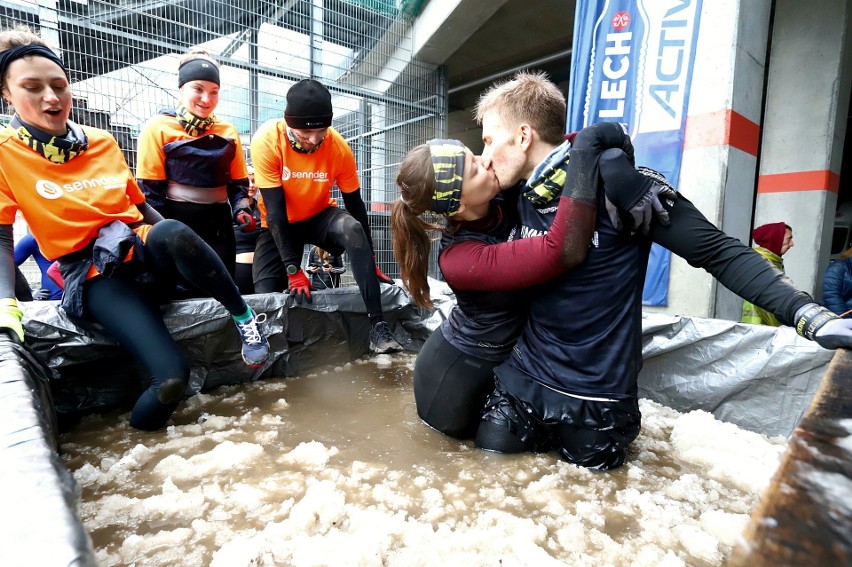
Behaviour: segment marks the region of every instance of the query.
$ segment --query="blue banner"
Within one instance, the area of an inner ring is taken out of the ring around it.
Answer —
[[[685,124],[701,8],[701,0],[578,0],[576,8],[567,119],[569,132],[603,121],[615,121],[627,124],[635,148],[637,165],[644,165],[661,172],[675,185],[679,177]],[[654,244],[642,296],[644,305],[666,305],[669,278],[670,252]]]

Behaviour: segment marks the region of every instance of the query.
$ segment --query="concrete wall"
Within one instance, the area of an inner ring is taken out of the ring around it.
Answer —
[[[766,96],[765,125],[760,161],[760,170],[754,225],[783,221],[793,227],[795,246],[784,257],[786,271],[799,288],[821,298],[822,276],[828,263],[834,214],[836,204],[850,93],[849,19],[851,7],[845,0],[831,0],[810,4],[789,0],[777,0]]]
[[[769,0],[704,2],[687,123],[679,187],[718,228],[750,245],[752,228],[761,224],[783,221],[793,226],[795,247],[784,256],[786,272],[798,287],[820,299],[823,273],[828,262],[852,80],[852,51],[849,44],[850,5],[844,0],[827,0],[813,5],[787,0]],[[739,320],[742,300],[705,273],[690,267],[680,258],[673,258],[668,307],[647,310],[676,314]]]

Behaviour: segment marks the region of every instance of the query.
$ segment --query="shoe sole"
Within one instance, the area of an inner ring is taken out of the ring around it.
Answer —
[[[258,363],[252,363],[247,360],[243,357],[244,364],[248,367],[253,369],[262,367],[268,360],[268,359]]]

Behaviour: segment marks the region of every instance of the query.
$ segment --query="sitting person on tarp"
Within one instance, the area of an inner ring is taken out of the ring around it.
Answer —
[[[308,267],[308,271],[311,275],[311,284],[315,290],[334,289],[340,287],[341,275],[345,270],[342,255],[331,254],[327,251],[320,248],[314,245],[309,256]]]
[[[130,426],[151,431],[163,427],[185,395],[191,371],[188,362],[164,322],[155,295],[181,282],[197,287],[219,301],[236,325],[244,363],[251,368],[261,368],[268,360],[269,346],[260,326],[266,316],[257,317],[240,295],[225,265],[209,245],[181,221],[165,219],[146,201],[114,137],[104,130],[79,125],[69,120],[72,103],[69,69],[41,38],[29,30],[17,28],[0,32],[0,95],[16,109],[10,124],[0,129],[0,327],[15,341],[24,342],[23,314],[14,295],[13,229],[16,213],[20,210],[46,259],[58,259],[65,290],[61,306],[67,315],[81,321],[97,323],[143,366],[151,380],[131,410]]]

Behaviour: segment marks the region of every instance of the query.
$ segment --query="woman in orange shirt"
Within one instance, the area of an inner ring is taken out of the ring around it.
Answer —
[[[145,200],[113,136],[102,130],[78,125],[69,120],[72,99],[68,72],[61,59],[36,35],[25,27],[0,32],[0,94],[16,111],[10,125],[0,130],[0,327],[16,340],[23,341],[22,314],[14,298],[13,224],[17,210],[21,211],[46,259],[57,259],[66,285],[61,307],[71,316],[98,322],[141,362],[153,379],[132,410],[130,424],[135,428],[155,430],[164,425],[184,395],[190,370],[181,350],[172,339],[150,292],[141,282],[153,280],[160,290],[174,284],[176,277],[205,291],[222,303],[234,319],[242,340],[242,356],[248,367],[262,367],[268,356],[268,344],[258,325],[262,322],[244,302],[221,260],[191,229],[176,220],[164,220]]]
[[[180,101],[176,108],[162,111],[150,119],[140,134],[138,146],[137,180],[148,202],[166,218],[176,219],[186,224],[214,249],[229,271],[234,277],[236,248],[232,224],[237,223],[242,231],[254,231],[255,224],[252,214],[255,202],[249,195],[249,182],[246,161],[238,132],[234,126],[216,117],[214,111],[218,103],[220,86],[219,65],[204,50],[192,50],[181,58],[178,69]]]

